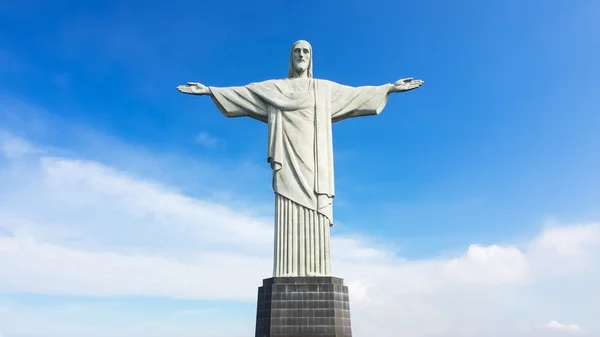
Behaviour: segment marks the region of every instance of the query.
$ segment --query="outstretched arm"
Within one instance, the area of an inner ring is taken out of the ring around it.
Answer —
[[[208,87],[196,82],[188,82],[187,85],[181,85],[177,87],[177,90],[183,93],[193,95],[206,95],[210,96],[217,107],[224,116],[229,117],[240,117],[247,116],[263,122],[268,122],[268,106],[263,100],[244,86],[220,88],[214,87]]]
[[[332,83],[331,96],[331,113],[333,123],[349,118],[364,116],[377,115],[383,110],[391,93],[408,91],[416,89],[422,85],[424,81],[409,78],[400,80],[392,84],[386,84],[379,86],[371,86],[351,87]]]

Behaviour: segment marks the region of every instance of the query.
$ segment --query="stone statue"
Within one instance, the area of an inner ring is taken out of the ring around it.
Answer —
[[[410,91],[421,86],[423,81],[410,78],[400,80],[391,85],[351,87],[325,80],[313,78],[313,58],[311,45],[307,41],[301,40],[294,43],[291,50],[288,78],[267,81],[232,87],[209,87],[193,81],[177,87],[180,92],[193,95],[209,95],[224,117],[250,117],[268,124],[268,161],[273,171],[273,189],[275,193],[275,230],[274,277],[295,276],[331,276],[330,249],[330,228],[333,224],[332,211],[332,201],[334,197],[334,180],[332,138],[332,123],[349,118],[379,114],[386,104],[390,93]]]

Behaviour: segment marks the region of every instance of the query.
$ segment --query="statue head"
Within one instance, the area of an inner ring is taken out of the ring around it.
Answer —
[[[309,78],[313,78],[312,46],[305,40],[299,40],[294,43],[291,49],[290,56],[290,63],[288,73],[288,78],[300,77],[303,73]]]

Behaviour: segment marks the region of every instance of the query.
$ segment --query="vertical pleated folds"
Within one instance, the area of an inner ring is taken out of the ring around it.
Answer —
[[[330,250],[330,222],[326,217],[314,210],[309,209],[296,203],[281,195],[275,194],[275,230],[274,277],[291,276],[331,276]]]

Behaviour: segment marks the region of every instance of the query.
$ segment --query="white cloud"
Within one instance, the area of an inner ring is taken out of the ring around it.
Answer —
[[[20,183],[6,190],[8,194],[4,206],[0,206],[0,226],[10,233],[0,241],[0,261],[18,268],[3,268],[0,284],[12,291],[73,294],[93,296],[122,295],[150,295],[210,299],[226,298],[253,299],[254,295],[218,292],[220,280],[202,276],[218,272],[224,277],[232,278],[243,271],[248,277],[238,289],[252,289],[261,277],[266,277],[270,271],[272,243],[272,224],[266,219],[241,213],[226,206],[190,198],[157,183],[142,180],[94,162],[42,157],[31,169],[23,173],[29,177],[36,176],[35,183],[28,185]],[[463,256],[426,261],[405,261],[393,253],[369,246],[358,238],[333,237],[334,268],[349,279],[383,283],[374,291],[407,294],[436,292],[460,284],[510,285],[527,283],[532,276],[531,266],[523,252],[513,247],[471,245]],[[364,280],[363,273],[370,275],[373,280]],[[188,276],[181,278],[169,278],[174,274]],[[8,175],[13,182],[18,172]],[[22,200],[14,199],[16,194],[27,198]],[[370,293],[364,290],[362,296],[367,299]],[[54,281],[37,282],[42,279]]]
[[[28,142],[20,138],[15,137],[9,134],[0,132],[0,153],[5,156],[9,158],[13,158],[21,156],[30,154],[39,153],[41,150],[37,148]]]
[[[5,294],[24,293],[117,298],[135,296],[178,298],[194,300],[232,300],[253,303],[260,280],[271,275],[272,223],[269,213],[250,211],[255,201],[248,201],[245,206],[213,200],[214,191],[204,190],[193,197],[181,191],[167,179],[152,179],[109,162],[80,157],[73,152],[69,156],[11,135],[10,142],[28,145],[3,152],[7,164],[0,167],[0,292]],[[334,274],[344,278],[350,289],[354,336],[395,336],[399,330],[406,336],[544,336],[550,331],[585,330],[589,335],[598,334],[596,303],[600,300],[596,284],[600,271],[600,223],[548,225],[535,238],[513,244],[467,245],[462,253],[423,260],[403,259],[391,246],[356,236],[336,236],[332,238]],[[48,336],[189,336],[208,331],[210,336],[252,334],[254,312],[248,313],[246,322],[235,326],[206,322],[199,325],[186,325],[160,318],[153,319],[128,317],[129,323],[89,323],[90,318],[102,312],[114,312],[114,308],[32,308],[20,304],[0,302],[0,330],[10,337],[43,335]],[[571,325],[554,324],[536,325],[553,319],[576,322]],[[193,312],[183,308],[176,317],[190,316]],[[153,156],[138,157],[151,164]],[[82,309],[88,316],[77,315]]]
[[[8,235],[0,236],[0,290],[38,293],[95,296],[139,295],[187,298],[249,300],[254,299],[254,290],[262,277],[270,272],[272,225],[259,216],[247,214],[242,210],[233,210],[227,206],[188,197],[157,183],[141,180],[97,163],[48,157],[42,157],[31,162],[27,169],[21,164],[16,172],[10,169],[0,172],[0,181],[6,188],[0,194],[0,235],[3,231]],[[222,287],[222,277],[231,280],[233,290]],[[240,272],[250,276],[241,284],[235,281]],[[220,277],[206,277],[217,273]]]
[[[547,323],[540,325],[536,325],[534,326],[538,329],[545,330],[550,330],[563,331],[569,333],[582,333],[586,332],[578,325],[576,324],[563,324],[556,321],[551,321]]]
[[[271,264],[272,226],[268,219],[228,207],[183,195],[174,189],[95,162],[52,157],[39,157],[20,164],[18,172],[8,168],[0,172],[0,180],[6,188],[0,196],[0,234],[0,289],[3,293],[17,292],[100,297],[113,296],[151,296],[190,299],[255,301],[256,289],[261,279],[269,276]],[[405,260],[391,250],[359,237],[333,237],[334,273],[344,277],[350,289],[355,336],[376,332],[383,337],[402,327],[407,336],[443,335],[454,336],[495,331],[501,312],[516,306],[523,317],[514,317],[512,326],[498,330],[517,334],[518,325],[529,319],[526,288],[543,278],[564,275],[547,273],[549,264],[556,270],[571,270],[573,258],[587,260],[575,271],[584,273],[593,269],[600,232],[598,223],[547,228],[533,240],[516,246],[471,244],[461,255],[424,260]],[[32,178],[29,183],[22,183],[22,175]]]
[[[565,227],[549,227],[539,235],[531,249],[543,253],[551,253],[553,258],[563,261],[568,261],[572,263],[584,263],[589,251],[600,244],[600,226],[580,225]]]
[[[272,236],[272,227],[262,218],[246,215],[243,210],[234,210],[227,206],[184,196],[176,191],[152,182],[140,180],[97,163],[55,158],[43,158],[41,162],[43,187],[52,191],[52,197],[64,204],[82,207],[101,204],[105,207],[110,207],[115,211],[137,219],[141,219],[161,227],[168,226],[168,230],[180,231],[188,235],[194,235],[197,240],[213,244],[232,244],[244,246],[249,245],[257,248],[269,242],[268,237]]]
[[[48,294],[93,296],[153,296],[177,298],[215,300],[253,300],[255,288],[269,263],[264,259],[232,254],[204,252],[187,261],[182,261],[149,255],[120,254],[113,252],[88,252],[50,244],[38,242],[30,236],[17,233],[13,237],[0,237],[0,288],[5,292],[26,292]],[[242,282],[235,281],[240,272],[249,277]]]

